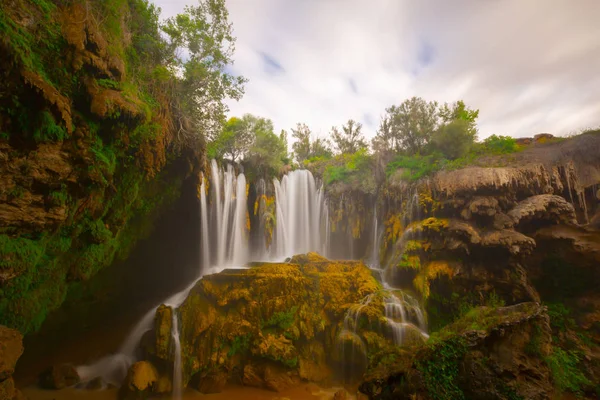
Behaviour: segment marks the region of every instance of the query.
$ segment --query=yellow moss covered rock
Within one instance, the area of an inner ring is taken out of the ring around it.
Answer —
[[[177,311],[181,321],[180,327],[183,363],[183,382],[185,386],[193,378],[199,382],[204,391],[227,382],[231,370],[244,370],[244,384],[279,390],[303,379],[318,381],[327,380],[331,374],[330,365],[346,312],[356,306],[367,296],[380,291],[381,287],[363,262],[347,261],[330,261],[316,253],[294,256],[291,263],[271,263],[257,264],[248,269],[225,270],[218,274],[206,276],[193,288],[185,301]],[[374,326],[379,324],[383,313],[383,304],[380,299],[372,302],[373,308],[365,308],[363,318]],[[167,310],[159,310],[157,314],[166,314]]]

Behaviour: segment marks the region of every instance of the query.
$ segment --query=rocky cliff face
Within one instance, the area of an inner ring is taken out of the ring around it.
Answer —
[[[511,395],[514,383],[504,382],[512,389],[503,393],[496,384],[495,394],[466,385],[446,395],[440,394],[420,378],[403,388],[401,397],[381,379],[374,386],[364,385],[364,390],[374,398],[408,398],[418,392],[418,398],[548,398],[555,396],[554,390],[575,392],[593,397],[595,382],[599,382],[597,302],[597,288],[600,283],[598,258],[600,243],[598,220],[600,212],[600,135],[596,132],[549,144],[533,144],[521,152],[505,156],[488,157],[472,166],[438,173],[415,182],[404,180],[402,169],[386,176],[381,165],[371,165],[367,184],[350,180],[327,186],[332,223],[338,230],[332,236],[332,245],[348,249],[348,242],[355,250],[354,258],[362,256],[384,269],[384,278],[390,285],[414,292],[427,310],[430,331],[435,332],[463,318],[473,307],[486,306],[495,309],[501,305],[515,305],[527,302],[542,302],[548,305],[553,340],[546,341],[552,350],[540,360],[552,373],[543,372],[542,383],[525,383]],[[486,375],[485,369],[460,364],[460,374]],[[551,367],[562,357],[561,362],[572,366],[567,378]],[[405,364],[399,376],[410,382],[412,378]],[[433,359],[443,356],[445,348],[433,350]],[[482,351],[469,345],[464,355]],[[372,249],[373,237],[378,237],[379,248]],[[373,232],[375,214],[378,221],[378,232]],[[487,345],[497,346],[494,339],[486,338]],[[511,373],[511,378],[520,381],[519,374]],[[405,362],[412,356],[397,356]],[[423,355],[418,351],[413,355],[418,359]],[[541,391],[533,390],[540,385],[546,388]]]
[[[146,55],[144,45],[136,35],[142,35],[145,21],[140,15],[145,11],[136,3],[74,2],[26,1],[12,0],[0,4],[0,27],[3,33],[0,43],[2,78],[0,84],[0,322],[26,333],[38,329],[48,312],[60,306],[70,285],[88,279],[119,256],[124,256],[139,237],[144,235],[157,211],[177,197],[182,180],[190,170],[188,162],[194,155],[174,154],[168,93],[159,85],[142,84],[142,68],[152,68],[152,62],[141,60]]]

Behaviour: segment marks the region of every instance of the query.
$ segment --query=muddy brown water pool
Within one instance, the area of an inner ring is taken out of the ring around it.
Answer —
[[[297,400],[331,400],[336,392],[342,387],[323,388],[316,385],[307,383],[283,392],[278,393],[262,389],[233,385],[226,387],[223,392],[214,394],[204,394],[189,389],[184,392],[183,396],[183,400],[205,399],[210,400]],[[45,390],[34,387],[29,387],[22,390],[25,395],[31,400],[77,400],[81,399],[98,400],[112,400],[117,399],[118,389],[111,389],[94,391],[73,389],[69,388],[57,391]],[[156,398],[159,399],[171,399],[170,395]],[[355,396],[349,395],[347,399],[355,399]]]

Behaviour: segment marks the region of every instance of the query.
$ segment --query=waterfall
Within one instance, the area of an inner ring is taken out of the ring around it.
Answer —
[[[406,294],[400,291],[400,298],[390,292],[387,298],[384,299],[384,309],[387,324],[392,333],[392,339],[396,345],[403,345],[406,332],[410,329],[416,330],[425,338],[429,337],[426,331],[426,323],[424,314],[417,300]]]
[[[83,383],[88,382],[100,376],[104,382],[119,387],[122,383],[126,376],[130,366],[138,360],[137,355],[137,348],[144,334],[153,328],[155,312],[158,307],[162,304],[172,307],[175,315],[175,309],[180,306],[187,297],[190,290],[193,288],[200,278],[195,280],[183,290],[174,294],[148,311],[130,332],[125,341],[116,353],[102,358],[91,364],[75,367]]]
[[[377,213],[376,206],[374,209],[373,226],[372,231],[373,229],[372,242],[372,247],[370,259],[370,267],[373,269],[378,269],[380,265],[379,256],[379,245],[380,247],[379,238]]]
[[[172,386],[172,396],[173,400],[180,400],[182,397],[182,364],[181,347],[178,316],[176,312],[173,308],[172,334],[174,357],[173,379]]]
[[[206,184],[203,173],[202,176],[202,181],[200,189],[200,201],[201,223],[201,242],[202,262],[200,271],[200,275],[202,275],[202,271],[208,269],[210,266],[210,250],[208,232],[207,208],[206,197]]]
[[[348,381],[359,375],[366,366],[367,360],[367,351],[365,343],[359,334],[359,319],[364,308],[370,305],[375,295],[371,294],[364,298],[361,303],[348,309],[345,316],[342,329],[337,338],[338,350],[341,355],[343,378]]]
[[[215,272],[229,266],[243,266],[248,260],[248,245],[246,228],[247,208],[247,193],[245,176],[242,172],[236,177],[232,166],[228,165],[226,170],[219,168],[215,160],[211,161],[211,173],[212,177],[211,186],[212,199],[211,210],[211,220],[208,219],[208,208],[205,200],[202,206],[203,230],[206,224],[206,231],[216,232],[211,237],[207,237],[206,248],[216,249],[216,258],[212,264],[211,272]]]
[[[326,252],[325,246],[327,241],[323,241],[327,236],[324,231],[326,222],[328,218],[324,200],[324,190],[322,186],[318,189],[314,178],[311,172],[306,170],[297,170],[289,173],[282,178],[281,182],[274,178],[276,202],[276,226],[274,242],[274,249],[271,253],[271,259],[282,259],[295,254],[306,253],[310,251]]]

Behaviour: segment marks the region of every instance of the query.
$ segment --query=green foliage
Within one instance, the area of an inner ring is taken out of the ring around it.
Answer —
[[[399,169],[403,169],[401,177],[402,179],[410,181],[415,181],[420,179],[437,171],[441,168],[441,161],[442,159],[439,154],[434,154],[426,156],[422,156],[417,154],[418,155],[409,156],[399,155],[391,162],[386,167],[386,173],[390,175]]]
[[[550,324],[552,328],[557,330],[561,332],[565,332],[569,329],[573,329],[577,327],[575,321],[571,316],[571,310],[562,303],[546,303],[548,310],[548,314],[550,318]]]
[[[582,394],[584,386],[591,384],[580,369],[579,364],[581,356],[577,351],[566,351],[558,347],[554,347],[552,353],[544,359],[551,371],[553,381],[557,388],[562,391],[568,391],[577,394]]]
[[[33,136],[34,140],[39,143],[44,142],[53,142],[62,141],[69,137],[66,129],[56,124],[54,117],[47,111],[43,111],[41,114],[39,125],[34,131]]]
[[[483,141],[480,152],[486,154],[508,154],[513,153],[519,150],[519,147],[513,137],[492,135]]]
[[[348,182],[350,178],[357,173],[366,172],[371,164],[371,157],[367,152],[364,148],[353,154],[342,154],[335,157],[334,162],[326,166],[323,176],[325,183],[330,184],[336,182]]]
[[[63,206],[67,204],[70,199],[70,197],[66,189],[67,188],[64,184],[60,191],[54,191],[50,193],[49,197],[50,199],[52,204],[56,206]]]
[[[113,176],[116,169],[116,155],[113,149],[109,146],[105,146],[101,138],[96,136],[96,141],[92,145],[90,149],[94,155],[99,166],[99,168],[104,177],[106,181]]]
[[[161,127],[158,123],[150,122],[138,125],[130,134],[131,145],[139,147],[142,143],[153,140],[159,137],[160,133]]]
[[[236,354],[243,354],[249,349],[252,337],[253,336],[250,334],[240,336],[236,336],[232,342],[230,348],[228,352],[228,357],[232,357]]]
[[[443,125],[432,134],[432,143],[435,149],[442,153],[447,158],[451,160],[466,156],[473,146],[475,140],[476,130],[472,127],[471,123],[464,119],[457,119]]]
[[[530,355],[537,356],[541,356],[541,345],[542,333],[541,328],[537,325],[533,325],[530,340],[525,347],[525,352]]]
[[[289,329],[293,324],[295,319],[295,315],[299,307],[295,306],[289,310],[285,312],[278,312],[274,313],[268,321],[263,325],[266,327],[278,327],[284,330]]]
[[[428,352],[426,356],[418,360],[416,366],[421,373],[428,393],[431,398],[435,400],[456,400],[465,399],[465,395],[457,384],[457,380],[459,372],[459,365],[467,351],[467,345],[462,337],[456,336],[446,340],[441,341],[437,341],[433,335],[428,346]]]
[[[19,273],[24,270],[33,269],[43,257],[45,248],[40,241],[21,237],[12,238],[4,234],[0,234],[0,253],[2,256],[0,259],[0,269],[5,271],[10,270]]]
[[[120,86],[119,82],[117,82],[111,79],[97,79],[97,82],[99,86],[109,89],[118,90],[120,89]]]
[[[224,121],[227,108],[223,101],[227,98],[239,99],[243,93],[243,85],[246,80],[242,77],[236,77],[226,72],[226,68],[232,61],[235,39],[232,33],[232,26],[228,21],[228,13],[224,0],[199,0],[197,6],[186,6],[184,13],[168,19],[161,27],[168,38],[168,47],[173,64],[172,68],[182,71],[181,85],[178,86],[175,98],[183,118],[178,127],[178,140],[184,143],[194,144],[199,134],[212,138],[217,136]]]
[[[334,126],[330,132],[330,136],[338,154],[353,154],[361,150],[367,150],[367,145],[362,132],[362,124],[350,119],[344,126],[343,124],[341,131]]]

